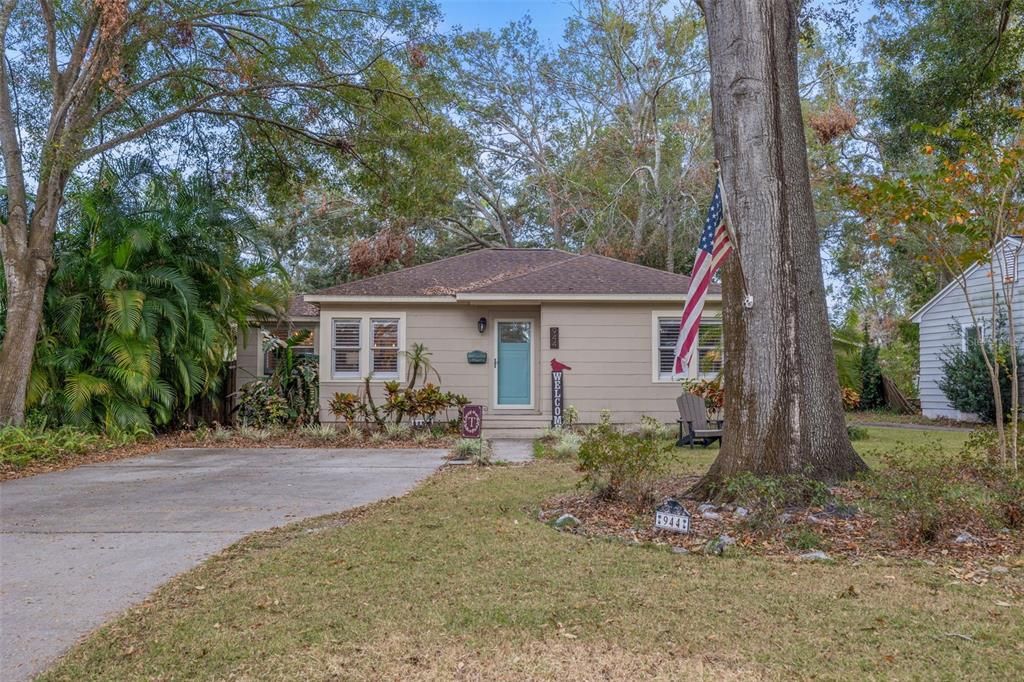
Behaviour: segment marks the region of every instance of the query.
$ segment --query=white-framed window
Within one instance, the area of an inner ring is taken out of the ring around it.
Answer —
[[[688,376],[710,378],[722,371],[724,354],[721,319],[704,315],[698,333],[697,349],[690,361]],[[653,380],[657,382],[667,382],[672,380],[675,347],[679,336],[680,314],[656,314],[654,318],[653,333]]]
[[[402,356],[405,340],[405,312],[359,312],[340,317],[330,317],[330,377],[322,375],[325,380],[360,380],[369,376],[372,381],[387,381],[399,378],[403,375],[404,360]],[[322,373],[327,363],[322,363]],[[322,324],[326,324],[327,314]]]
[[[353,378],[357,379],[361,377],[360,369],[362,352],[361,339],[362,318],[337,318],[332,320],[331,354],[332,358],[332,378]]]
[[[702,320],[698,333],[697,356],[697,370],[699,375],[716,375],[722,371],[724,349],[721,320],[715,319]]]
[[[984,334],[982,329],[974,325],[961,327],[961,344],[963,350],[967,350],[969,343],[976,340],[981,341],[984,339]]]
[[[370,358],[370,366],[373,376],[377,378],[397,378],[399,374],[399,352],[400,318],[370,318],[371,337]]]

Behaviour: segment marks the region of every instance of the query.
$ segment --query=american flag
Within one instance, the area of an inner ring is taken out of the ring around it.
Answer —
[[[680,332],[675,348],[673,378],[681,379],[686,377],[690,359],[696,347],[704,303],[711,281],[724,259],[732,250],[725,219],[720,183],[716,181],[715,190],[697,252],[680,326]]]

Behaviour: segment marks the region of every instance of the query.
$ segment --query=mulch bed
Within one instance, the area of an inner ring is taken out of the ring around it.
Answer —
[[[586,491],[555,497],[544,502],[538,518],[544,523],[553,523],[564,514],[570,514],[579,520],[579,526],[565,526],[561,530],[585,536],[667,546],[680,553],[720,554],[723,546],[720,539],[726,536],[726,550],[799,561],[810,561],[812,548],[798,549],[786,543],[803,533],[812,533],[820,539],[819,549],[830,559],[853,561],[890,558],[948,565],[952,578],[978,583],[997,577],[1013,583],[1013,592],[1024,596],[1024,530],[993,529],[981,523],[969,524],[945,531],[932,543],[908,540],[899,520],[890,524],[873,517],[858,507],[864,493],[855,487],[839,487],[831,489],[837,501],[825,507],[787,508],[765,529],[754,520],[755,510],[744,510],[733,505],[712,505],[682,498],[679,494],[694,485],[700,477],[689,476],[662,480],[656,488],[656,500],[674,496],[691,514],[691,531],[685,534],[653,529],[654,504],[639,506],[630,501],[601,499]]]
[[[239,448],[254,449],[287,447],[292,448],[373,448],[406,449],[421,448],[448,449],[452,442],[452,438],[432,438],[424,442],[417,443],[411,440],[390,440],[382,442],[373,442],[339,433],[339,437],[328,440],[306,436],[297,432],[287,432],[273,435],[266,439],[258,441],[233,434],[230,438],[217,440],[210,436],[198,441],[192,431],[181,431],[157,436],[127,445],[110,448],[101,448],[88,452],[50,460],[40,460],[21,467],[0,462],[0,481],[9,480],[69,469],[83,465],[109,462],[134,457],[144,456],[168,449],[185,448]]]

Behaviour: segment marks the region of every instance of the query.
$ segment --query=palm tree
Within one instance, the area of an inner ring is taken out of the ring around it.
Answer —
[[[64,421],[81,426],[95,425],[107,430],[147,430],[173,421],[197,398],[216,394],[224,377],[223,366],[234,350],[237,328],[261,311],[280,310],[284,304],[284,291],[270,275],[272,268],[248,239],[253,224],[246,214],[225,202],[217,187],[202,177],[160,176],[147,163],[134,160],[103,168],[97,184],[72,191],[57,243],[57,262],[46,296],[44,318],[29,386],[28,403]],[[243,259],[243,250],[254,251],[255,257]]]

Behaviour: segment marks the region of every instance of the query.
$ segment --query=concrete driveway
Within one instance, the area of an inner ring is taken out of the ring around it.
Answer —
[[[160,584],[249,533],[309,517],[343,510],[402,493],[443,465],[444,450],[322,450],[276,449],[182,449],[0,483],[0,681],[25,680],[43,669],[82,636],[126,608],[142,600]]]

